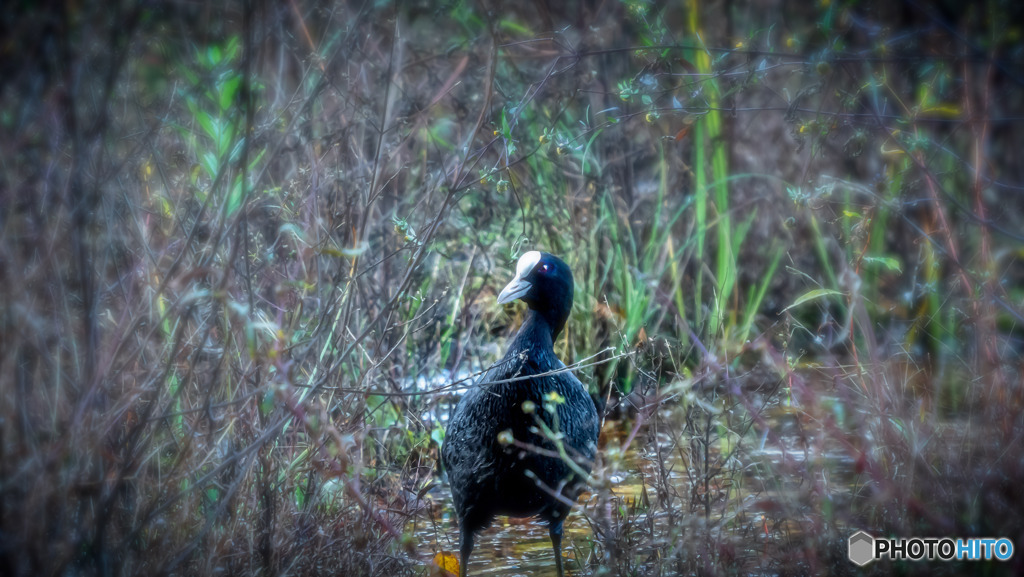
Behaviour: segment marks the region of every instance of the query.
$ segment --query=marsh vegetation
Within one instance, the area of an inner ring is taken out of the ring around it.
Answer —
[[[601,444],[589,490],[566,524],[566,568],[570,575],[1022,574],[1024,558],[966,564],[880,561],[859,569],[847,560],[846,539],[858,529],[885,536],[1007,537],[1024,547],[1024,362],[1024,162],[1024,45],[1018,4],[888,2],[582,2],[556,6],[461,2],[115,2],[16,5],[0,17],[0,394],[0,575],[442,575],[458,535],[438,457],[452,404],[502,353],[523,312],[494,302],[523,252],[542,249],[561,256],[576,275],[576,303],[555,349],[603,407]],[[555,571],[544,527],[496,525],[479,540],[472,569],[477,574],[541,574]]]

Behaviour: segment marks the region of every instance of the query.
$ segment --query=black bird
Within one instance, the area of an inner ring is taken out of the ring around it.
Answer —
[[[559,449],[550,437],[539,432],[538,418],[559,435],[564,451],[588,474],[596,453],[599,428],[597,410],[584,385],[569,371],[548,374],[566,366],[555,356],[552,345],[564,327],[572,305],[574,285],[571,269],[560,259],[548,253],[530,251],[519,259],[515,276],[496,299],[502,304],[521,298],[529,307],[526,318],[503,359],[490,368],[478,383],[465,394],[453,412],[442,448],[442,461],[447,471],[460,528],[461,548],[460,577],[465,577],[476,533],[490,524],[496,514],[518,517],[536,516],[548,522],[558,575],[562,577],[561,540],[564,519],[586,483],[566,461],[553,453]],[[510,439],[531,445],[539,450],[516,447]]]

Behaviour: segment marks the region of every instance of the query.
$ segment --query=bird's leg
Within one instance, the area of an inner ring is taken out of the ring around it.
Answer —
[[[474,546],[473,540],[474,538],[472,530],[467,528],[464,520],[460,525],[460,554],[459,577],[467,577],[467,569],[469,558]]]
[[[561,550],[561,543],[563,531],[563,519],[557,519],[550,522],[549,532],[555,556],[556,568],[558,577],[563,577],[563,568]]]

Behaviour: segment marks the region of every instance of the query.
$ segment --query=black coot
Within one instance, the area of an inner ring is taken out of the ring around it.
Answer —
[[[596,452],[599,428],[597,411],[584,385],[570,371],[538,376],[566,366],[554,355],[553,344],[566,323],[572,304],[574,288],[572,272],[562,260],[548,253],[530,251],[519,259],[515,276],[499,295],[498,302],[504,304],[520,298],[530,306],[526,318],[503,359],[489,370],[476,385],[465,394],[452,414],[442,449],[442,461],[447,470],[460,527],[461,545],[460,576],[465,577],[475,533],[489,525],[495,515],[522,517],[537,516],[548,522],[559,577],[562,573],[561,542],[563,522],[585,483],[564,460],[550,454],[558,447],[537,431],[536,418],[540,418],[554,431],[558,431],[567,454],[588,473]],[[521,449],[509,443],[509,433],[513,439],[541,448],[541,452]],[[533,412],[523,411],[526,401],[532,402]],[[556,406],[554,414],[543,407]]]

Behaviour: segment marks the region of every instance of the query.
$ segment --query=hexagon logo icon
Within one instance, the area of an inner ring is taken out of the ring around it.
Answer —
[[[849,538],[848,545],[848,556],[851,561],[859,566],[863,566],[873,560],[873,537],[864,531],[858,531]]]

